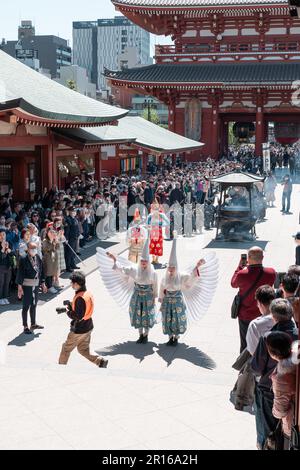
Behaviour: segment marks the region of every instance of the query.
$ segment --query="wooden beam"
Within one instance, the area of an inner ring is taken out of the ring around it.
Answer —
[[[49,143],[49,137],[47,136],[18,136],[12,135],[10,136],[0,135],[0,150],[2,146],[3,147],[17,147],[36,146],[40,145],[41,146],[48,145]]]

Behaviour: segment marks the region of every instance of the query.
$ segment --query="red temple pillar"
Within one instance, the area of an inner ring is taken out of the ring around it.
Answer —
[[[41,155],[42,177],[43,187],[42,189],[46,188],[49,190],[52,188],[53,184],[53,144],[48,144],[50,145],[44,146],[41,149]]]
[[[58,186],[58,175],[57,158],[56,152],[53,146],[52,155],[52,164],[53,180],[53,184],[54,186]]]
[[[172,100],[173,101],[170,101],[168,109],[169,109],[169,114],[168,118],[169,128],[170,131],[175,132],[176,113],[176,102]]]
[[[230,123],[221,121],[221,147],[220,152],[221,150],[221,156],[226,155],[227,155],[228,151],[228,140],[229,124]]]
[[[53,144],[49,144],[47,150],[48,148],[47,157],[47,165],[46,165],[48,169],[48,178],[47,183],[48,189],[51,189],[54,183],[53,180],[53,160],[54,162],[53,155],[54,151]]]
[[[161,169],[163,162],[163,160],[164,156],[160,154],[158,157],[158,164],[160,169]]]
[[[148,161],[148,154],[145,152],[143,152],[142,157],[142,174],[146,174]]]
[[[257,106],[256,115],[256,125],[255,146],[255,155],[258,156],[262,156],[262,145],[264,141],[265,128],[264,127],[264,119],[263,110],[262,106]]]
[[[211,129],[211,135],[212,147],[211,145],[212,153],[212,158],[214,159],[218,159],[219,155],[219,110],[218,105],[213,105],[212,108],[212,113],[211,124],[212,122]]]
[[[100,182],[101,164],[101,150],[97,152],[94,155],[94,156],[95,174],[94,179],[99,182]]]

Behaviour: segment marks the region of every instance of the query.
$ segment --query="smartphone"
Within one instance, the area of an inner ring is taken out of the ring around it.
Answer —
[[[247,263],[247,254],[242,254],[241,257],[241,263],[242,265],[246,265]]]

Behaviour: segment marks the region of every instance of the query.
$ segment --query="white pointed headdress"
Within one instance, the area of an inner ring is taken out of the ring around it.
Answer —
[[[177,239],[175,238],[174,237],[172,247],[169,260],[168,266],[170,267],[174,267],[178,268],[177,257]]]
[[[147,238],[144,245],[141,257],[141,260],[146,261],[148,261],[148,263],[150,259],[149,250],[149,239]]]

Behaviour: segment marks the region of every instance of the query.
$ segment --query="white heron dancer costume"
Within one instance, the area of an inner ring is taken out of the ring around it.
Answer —
[[[129,310],[131,325],[134,328],[139,330],[140,335],[138,343],[147,343],[149,331],[157,321],[155,304],[155,300],[158,295],[158,285],[157,276],[149,261],[149,241],[147,239],[142,252],[141,259],[137,265],[134,264],[121,257],[116,257],[116,261],[113,265],[111,260],[103,249],[97,248],[97,257],[100,273],[104,283],[109,292],[120,306]],[[147,262],[146,268],[142,267],[142,262]]]
[[[186,332],[188,320],[199,320],[206,312],[211,302],[216,289],[218,277],[218,261],[214,253],[206,253],[200,261],[192,266],[185,274],[178,271],[178,267],[176,251],[177,240],[174,238],[167,271],[167,272],[161,283],[159,295],[159,299],[161,306],[163,333],[169,336],[169,340],[168,345],[177,346],[179,336]]]
[[[148,232],[142,225],[142,221],[139,210],[136,209],[134,217],[134,224],[128,228],[127,233],[127,242],[129,246],[129,251],[128,258],[130,262],[137,263],[140,259],[142,250],[146,241],[148,237]]]

